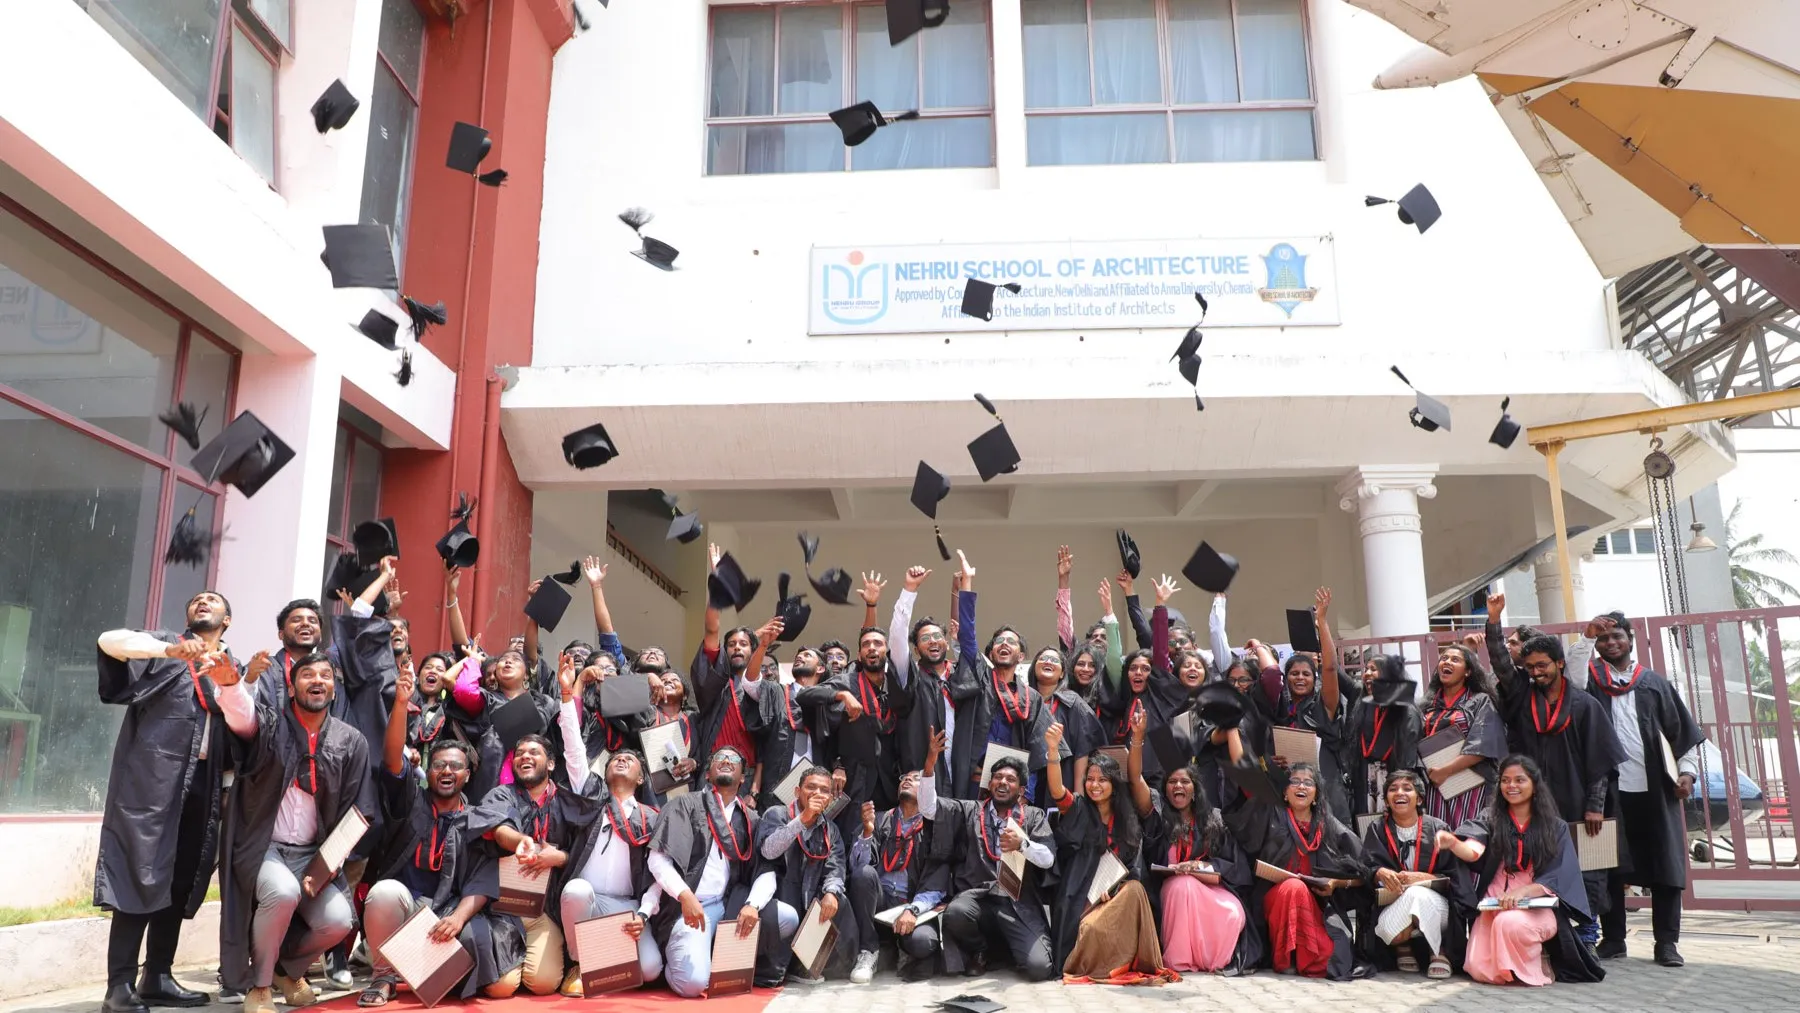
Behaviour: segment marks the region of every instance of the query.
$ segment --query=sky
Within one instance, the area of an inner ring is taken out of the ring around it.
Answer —
[[[1766,431],[1750,432],[1740,430],[1738,467],[1718,482],[1724,511],[1729,514],[1735,502],[1742,501],[1738,537],[1763,533],[1765,545],[1783,548],[1800,558],[1800,449],[1786,452],[1755,452],[1755,448],[1785,442],[1800,448],[1800,439],[1788,439]],[[1800,588],[1800,567],[1771,565],[1762,568]],[[1722,533],[1708,531],[1711,535],[1724,544]]]

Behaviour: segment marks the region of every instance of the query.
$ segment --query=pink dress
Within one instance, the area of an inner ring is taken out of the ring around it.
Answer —
[[[1464,969],[1475,980],[1491,984],[1507,984],[1514,981],[1531,986],[1550,985],[1554,977],[1543,951],[1543,943],[1553,938],[1558,930],[1554,909],[1538,908],[1482,912],[1472,927]],[[1487,897],[1498,897],[1511,890],[1535,882],[1529,870],[1509,874],[1503,867],[1486,892]]]
[[[1168,875],[1161,888],[1163,957],[1165,966],[1180,972],[1213,972],[1230,965],[1246,918],[1245,911],[1234,893],[1222,885],[1209,885],[1189,875]],[[1172,847],[1168,859],[1172,865],[1178,860]]]

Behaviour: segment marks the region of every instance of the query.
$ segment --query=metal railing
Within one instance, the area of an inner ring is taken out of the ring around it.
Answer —
[[[685,591],[670,578],[633,549],[617,532],[613,525],[609,522],[607,526],[607,544],[627,562],[672,598],[679,600]]]

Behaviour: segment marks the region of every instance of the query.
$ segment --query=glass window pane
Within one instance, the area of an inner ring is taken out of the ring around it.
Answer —
[[[1634,550],[1639,554],[1655,554],[1654,534],[1653,529],[1645,528],[1633,529]]]
[[[328,533],[339,538],[348,538],[349,525],[345,521],[344,492],[348,479],[349,462],[348,457],[350,438],[346,430],[341,426],[336,430],[336,434],[331,483],[331,496],[328,508]]]
[[[1315,158],[1311,110],[1291,110],[1179,113],[1175,114],[1176,160],[1182,162],[1302,161]]]
[[[889,115],[917,108],[919,104],[918,73],[918,45],[923,35],[940,33],[944,28],[913,36],[895,47],[889,44],[885,8],[876,6],[856,7],[856,86],[854,96],[857,101],[873,101],[880,110]]]
[[[209,86],[223,0],[79,0],[83,9],[201,119],[211,121]]]
[[[1231,0],[1168,0],[1168,23],[1173,101],[1177,103],[1226,103],[1238,101],[1236,57],[1231,12]]]
[[[162,549],[157,537],[162,471],[60,424],[0,400],[0,542],[0,812],[99,811],[103,803],[113,745],[123,709],[101,703],[95,693],[95,637],[101,630],[144,625],[153,568],[160,565]]]
[[[1238,33],[1243,65],[1242,76],[1245,101],[1304,99],[1311,97],[1300,0],[1238,0]]]
[[[379,64],[374,75],[372,93],[368,104],[369,130],[361,203],[361,222],[387,224],[392,234],[396,261],[404,274],[406,231],[410,199],[411,165],[415,142],[417,108],[392,74]]]
[[[797,172],[841,171],[844,167],[844,146],[841,132],[830,122],[784,125],[711,127],[708,132],[708,173],[715,175],[753,174]]]
[[[988,108],[991,104],[991,70],[990,47],[986,4],[961,4],[953,7],[944,25],[914,37],[924,42],[924,105],[928,108]]]
[[[166,431],[156,417],[171,404],[180,326],[126,288],[18,219],[0,212],[0,383],[159,454],[166,450]]]
[[[231,69],[232,95],[230,109],[233,147],[247,163],[273,185],[276,181],[275,146],[275,67],[254,45],[241,28],[234,28]]]
[[[716,10],[713,21],[710,116],[751,116],[770,115],[773,111],[774,11],[767,9]]]
[[[1028,118],[1028,165],[1079,165],[1169,162],[1166,115],[1161,113],[1146,114],[1035,116]]]
[[[1630,531],[1614,531],[1611,536],[1614,554],[1630,554],[1631,550]]]
[[[249,0],[249,5],[272,35],[285,46],[292,48],[291,17],[291,0]]]
[[[378,49],[415,95],[419,89],[422,64],[424,35],[424,22],[413,0],[382,0],[378,45]]]
[[[209,588],[210,562],[218,552],[219,541],[215,536],[206,546],[207,560],[197,567],[180,564],[162,563],[163,585],[158,628],[177,630],[183,629],[186,621],[186,603],[196,594]],[[173,533],[174,527],[190,508],[194,509],[197,531],[214,532],[217,513],[217,498],[189,485],[177,483],[174,503],[171,507],[168,530]]]
[[[1022,7],[1026,108],[1054,108],[1092,105],[1085,0],[1025,0]]]
[[[186,369],[179,399],[193,403],[196,409],[208,409],[200,429],[202,444],[218,434],[229,420],[227,414],[236,358],[234,354],[200,335],[190,333]],[[187,452],[185,445],[178,445],[178,455],[185,459]]]
[[[1133,103],[1156,103],[1162,101],[1155,4],[1153,0],[1091,0],[1092,11],[1094,103],[1098,105]]]
[[[870,139],[852,150],[852,169],[861,170],[959,167],[984,167],[993,165],[991,122],[989,116],[924,120],[902,123],[876,132]]]
[[[346,519],[350,526],[376,518],[379,502],[379,493],[382,464],[381,450],[377,445],[361,440],[352,440],[351,449],[349,515]]]
[[[783,114],[806,112],[828,112],[845,106],[842,67],[842,9],[837,7],[790,7],[782,12],[779,33],[779,69],[777,111]]]

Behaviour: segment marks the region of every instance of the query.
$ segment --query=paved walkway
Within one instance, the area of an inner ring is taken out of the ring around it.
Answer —
[[[1603,1013],[1642,1011],[1754,1013],[1800,1005],[1800,975],[1792,956],[1800,946],[1800,916],[1689,913],[1684,920],[1684,969],[1664,969],[1651,964],[1648,913],[1633,914],[1629,958],[1606,961],[1607,981],[1592,985],[1557,985],[1542,989],[1499,988],[1475,984],[1465,978],[1429,983],[1421,976],[1382,975],[1363,982],[1330,983],[1260,972],[1244,979],[1192,976],[1178,984],[1156,987],[1064,986],[1058,983],[1026,984],[1004,970],[988,977],[904,984],[885,972],[867,987],[844,984],[786,988],[769,1006],[766,1013],[804,1013],[833,1007],[858,1013],[921,1013],[931,1002],[963,993],[981,994],[1006,1004],[1013,1013],[1170,1013],[1206,1010],[1389,1013],[1428,1009],[1467,1013],[1524,1009],[1564,1009]],[[0,1013],[24,1010],[87,1013],[97,1009],[102,988],[92,985],[0,1005]],[[182,977],[189,985],[204,988],[211,975],[195,971]],[[584,1004],[552,997],[536,1001],[563,1010]],[[211,1013],[241,1013],[242,1006],[214,1005]]]

